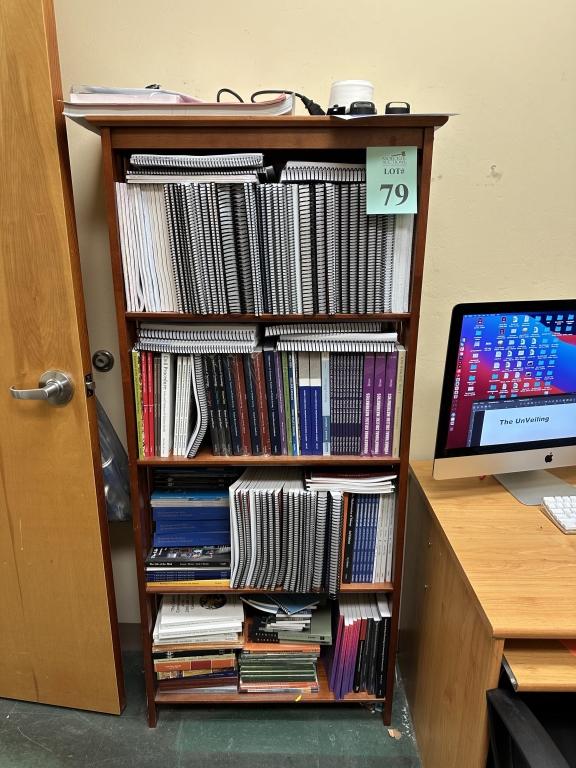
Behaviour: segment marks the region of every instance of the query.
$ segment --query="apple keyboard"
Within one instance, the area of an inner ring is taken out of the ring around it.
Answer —
[[[569,534],[576,533],[576,495],[563,495],[561,496],[551,496],[542,498],[542,509],[549,518],[565,533]]]

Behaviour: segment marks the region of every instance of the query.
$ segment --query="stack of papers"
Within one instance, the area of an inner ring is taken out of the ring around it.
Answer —
[[[236,641],[243,628],[244,614],[243,606],[238,598],[221,595],[180,595],[164,595],[152,636],[156,644],[193,643]]]
[[[87,128],[95,130],[93,126],[84,119],[89,116],[176,116],[209,116],[213,115],[246,116],[274,116],[290,114],[294,111],[294,96],[290,94],[282,94],[265,101],[243,103],[238,101],[220,102],[207,102],[189,95],[162,89],[134,88],[112,88],[97,86],[73,86],[68,97],[64,102],[64,115]]]
[[[373,493],[378,494],[394,492],[394,481],[397,474],[356,474],[352,475],[344,474],[331,474],[324,472],[311,472],[305,480],[306,490],[327,491],[339,491],[345,493],[366,494]]]
[[[251,627],[251,639],[255,642],[295,642],[319,644],[329,644],[331,640],[331,624],[330,609],[325,607],[319,608],[320,599],[311,595],[292,595],[279,597],[262,595],[255,598],[241,597],[244,602],[262,613],[255,617]]]

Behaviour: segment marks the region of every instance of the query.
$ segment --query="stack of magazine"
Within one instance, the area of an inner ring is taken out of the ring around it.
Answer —
[[[213,693],[232,692],[237,690],[238,678],[237,666],[234,650],[241,642],[244,618],[243,606],[238,598],[221,595],[165,595],[159,608],[153,633],[153,649],[159,690],[193,690],[197,693]],[[228,652],[223,656],[214,653],[219,649]]]
[[[163,596],[153,632],[154,642],[159,645],[190,644],[212,642],[216,643],[238,640],[238,636],[243,630],[244,613],[243,606],[238,598],[221,595],[204,595],[179,594]]]
[[[84,127],[93,130],[97,130],[87,118],[102,116],[146,116],[150,117],[167,116],[193,117],[198,116],[275,116],[292,113],[294,108],[294,94],[281,94],[271,99],[254,102],[226,101],[208,102],[193,96],[160,88],[119,88],[100,86],[78,85],[72,87],[68,97],[64,104],[63,114]]]
[[[115,183],[119,233],[128,311],[208,313],[297,314],[408,312],[414,216],[405,214],[366,215],[365,167],[333,163],[290,162],[282,174],[280,183],[260,180],[271,177],[262,154],[236,155],[133,155],[126,182]]]
[[[303,643],[330,645],[332,640],[330,607],[326,606],[317,595],[305,594],[294,594],[284,595],[275,594],[253,597],[242,597],[243,602],[254,609],[250,630],[249,639],[254,642]]]

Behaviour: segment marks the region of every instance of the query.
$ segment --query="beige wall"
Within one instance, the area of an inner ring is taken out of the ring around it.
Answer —
[[[275,1],[211,2],[132,0],[55,0],[64,91],[73,83],[139,86],[154,82],[210,100],[220,86],[228,86],[245,95],[260,87],[293,87],[325,105],[332,80],[363,77],[374,82],[377,106],[382,110],[387,100],[409,100],[414,110],[459,112],[436,136],[411,453],[419,459],[432,456],[449,314],[453,304],[466,300],[558,298],[576,295],[576,185],[576,143],[572,134],[576,120],[576,4],[571,0],[523,0],[469,2],[457,0],[383,2],[376,0]],[[116,350],[115,323],[100,176],[99,138],[74,125],[68,127],[91,345]],[[124,432],[118,367],[111,374],[97,375],[99,395],[120,433]],[[136,600],[123,575],[118,589],[122,620],[136,620]],[[126,549],[114,548],[118,573],[126,574]]]

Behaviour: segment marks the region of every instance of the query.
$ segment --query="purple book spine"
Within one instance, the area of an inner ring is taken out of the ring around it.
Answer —
[[[384,405],[385,389],[386,367],[386,353],[375,353],[374,377],[373,398],[373,423],[371,449],[372,455],[383,455],[384,437]]]
[[[391,448],[393,429],[392,421],[394,412],[397,368],[398,352],[393,352],[388,354],[388,358],[386,366],[385,387],[384,424],[383,455],[388,456],[391,452]]]
[[[363,384],[362,397],[362,414],[361,455],[366,456],[371,455],[371,447],[373,436],[373,418],[372,418],[374,386],[375,358],[375,354],[367,353],[364,357]]]
[[[280,352],[274,351],[275,362],[276,382],[278,397],[279,419],[280,439],[282,455],[288,455],[287,442],[286,418],[284,397],[283,378],[283,373],[281,356]]]

